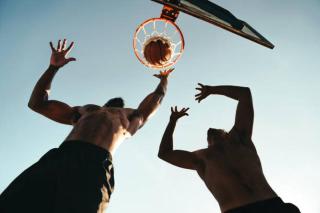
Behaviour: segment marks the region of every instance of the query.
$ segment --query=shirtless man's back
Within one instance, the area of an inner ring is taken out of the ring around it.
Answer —
[[[107,150],[113,154],[117,148],[123,140],[131,136],[136,132],[143,122],[142,118],[137,115],[134,117],[135,110],[130,108],[108,107],[102,107],[95,105],[90,104],[82,107],[78,107],[77,110],[78,116],[79,118],[73,121],[73,129],[67,137],[66,140],[77,140],[88,141],[88,142],[103,148]],[[131,121],[129,120],[130,116],[132,117]]]
[[[52,80],[59,69],[76,58],[66,58],[73,46],[73,41],[67,49],[65,38],[62,43],[59,39],[57,49],[50,43],[52,53],[49,67],[36,84],[28,105],[34,111],[62,124],[73,125],[73,129],[59,148],[52,149],[47,153],[36,163],[26,170],[14,180],[0,196],[0,212],[6,213],[25,212],[53,212],[62,213],[83,212],[87,213],[94,212],[103,212],[109,202],[114,185],[114,179],[112,157],[117,147],[127,138],[135,134],[138,129],[142,127],[151,115],[156,112],[166,92],[167,84],[167,78],[173,69],[168,70],[154,76],[161,80],[156,89],[141,102],[137,109],[125,108],[122,98],[111,98],[104,106],[90,105],[72,107],[62,102],[48,99]]]
[[[199,150],[194,152],[173,149],[173,134],[177,120],[182,117],[187,115],[188,108],[178,111],[177,107],[171,109],[172,112],[169,123],[163,136],[159,150],[159,157],[164,160],[176,166],[188,169],[196,170],[199,175],[220,205],[221,212],[236,213],[258,212],[261,213],[276,213],[280,212],[299,213],[298,208],[291,204],[287,204],[282,201],[273,190],[268,183],[264,175],[258,154],[251,139],[252,133],[254,114],[251,93],[249,88],[230,86],[205,86],[200,84],[200,88],[196,88],[201,92],[195,96],[199,102],[211,94],[219,95],[223,95],[238,101],[235,123],[233,127],[229,132],[219,129],[210,128],[207,133],[208,148]]]

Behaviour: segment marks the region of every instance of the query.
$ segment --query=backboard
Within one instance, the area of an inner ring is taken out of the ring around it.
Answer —
[[[275,46],[265,38],[254,29],[247,23],[237,18],[231,13],[227,10],[219,6],[208,0],[150,0],[164,5],[162,12],[161,17],[166,18],[174,22],[178,16],[180,11],[215,25],[238,35],[271,49]]]

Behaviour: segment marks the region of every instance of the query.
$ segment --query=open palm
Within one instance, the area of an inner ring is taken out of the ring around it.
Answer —
[[[50,64],[59,68],[63,66],[71,61],[75,61],[76,59],[72,57],[71,58],[67,58],[67,56],[73,47],[74,43],[72,41],[68,48],[66,48],[66,44],[67,42],[65,38],[61,44],[61,40],[58,41],[58,44],[56,50],[53,46],[52,42],[50,42],[50,45],[52,52],[50,60]]]
[[[197,103],[199,103],[209,95],[210,95],[209,86],[201,84],[202,83],[198,83],[198,86],[200,86],[195,89],[199,91],[199,93],[195,95],[195,100],[199,102]]]
[[[172,68],[162,71],[161,70],[159,74],[155,74],[154,76],[160,79],[167,78],[170,74],[170,73],[174,71],[174,68]]]
[[[188,112],[189,108],[183,108],[179,111],[176,105],[175,107],[171,107],[171,114],[170,119],[177,120],[182,117],[184,116],[188,116],[187,110]]]

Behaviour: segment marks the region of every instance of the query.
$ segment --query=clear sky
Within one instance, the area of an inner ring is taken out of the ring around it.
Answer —
[[[186,46],[184,53],[169,81],[168,92],[159,111],[135,136],[121,145],[114,157],[116,185],[108,213],[136,212],[147,213],[180,212],[189,213],[198,212],[207,213],[220,211],[217,203],[195,172],[176,168],[158,159],[157,154],[159,144],[170,114],[170,106],[174,105],[190,107],[190,116],[179,121],[175,133],[175,147],[192,151],[206,147],[206,130],[210,127],[229,129],[233,125],[236,103],[224,97],[211,97],[199,104],[194,101],[195,89],[197,82],[211,85],[230,84],[251,87],[255,109],[255,120],[253,138],[262,162],[265,175],[273,188],[284,201],[295,203],[303,212],[314,213],[320,212],[319,192],[320,188],[319,152],[320,114],[320,62],[319,57],[320,47],[319,36],[320,0],[236,0],[217,0],[218,4],[226,8],[239,18],[247,22],[275,44],[275,49],[271,50],[184,14],[180,15],[177,22],[185,36]],[[116,1],[98,0],[92,1],[72,0],[0,0],[0,95],[1,99],[0,144],[0,191],[4,190],[9,183],[26,168],[35,162],[48,150],[60,145],[72,127],[53,122],[27,109],[27,103],[35,83],[48,66],[50,54],[49,42],[64,38],[75,41],[75,47],[70,55],[78,59],[60,70],[53,81],[51,98],[63,101],[73,106],[90,103],[102,105],[110,98],[120,95],[124,98],[128,107],[137,107],[141,100],[156,87],[158,80],[152,76],[155,72],[141,65],[133,54],[132,39],[136,26],[146,19],[160,16],[161,6],[148,0],[130,0]]]

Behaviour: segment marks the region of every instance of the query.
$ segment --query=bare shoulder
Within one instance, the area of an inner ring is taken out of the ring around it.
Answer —
[[[205,171],[206,165],[206,157],[207,149],[201,149],[199,150],[193,152],[193,153],[195,157],[196,161],[196,170],[198,174],[201,178],[204,178]]]
[[[248,134],[242,132],[236,129],[238,128],[234,127],[229,131],[230,140],[232,141],[232,142],[244,144],[249,143],[253,143],[251,137],[247,135]]]
[[[252,140],[248,135],[239,133],[236,128],[233,128],[229,133],[230,136],[229,141],[232,147],[236,148],[232,150],[235,150],[244,152],[248,152],[257,154],[257,151],[255,146]]]
[[[205,164],[207,153],[207,149],[199,149],[201,150],[197,150],[192,152],[194,156],[195,160],[197,163],[199,167],[201,167]]]
[[[88,113],[101,109],[101,107],[97,105],[91,104],[87,104],[82,106],[77,106],[73,107],[74,112],[78,112],[77,113],[82,115]]]
[[[101,107],[97,105],[92,104],[89,104],[81,106],[76,106],[72,107],[72,111],[71,124],[73,125],[77,123],[78,121],[82,116],[87,114],[98,110],[102,108]]]
[[[209,148],[211,147],[202,149],[199,150],[195,152],[197,153],[195,153],[199,159],[200,160],[204,163],[210,159],[211,159],[211,156],[215,154],[214,153],[216,150],[216,148],[214,147]]]
[[[199,149],[201,150],[197,150],[193,152],[196,157],[201,158],[205,157],[205,152],[206,154],[207,149]]]
[[[125,113],[129,115],[130,114],[131,114],[136,111],[136,109],[130,108],[123,108],[123,110]]]
[[[88,111],[92,111],[97,110],[102,108],[103,107],[93,104],[88,104],[84,105],[78,108]]]

